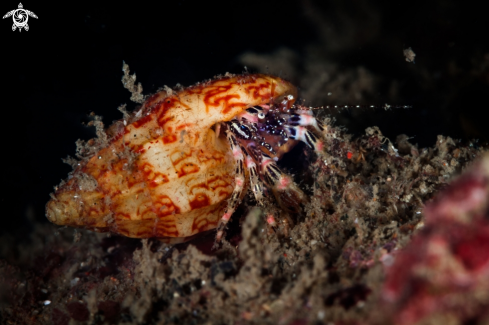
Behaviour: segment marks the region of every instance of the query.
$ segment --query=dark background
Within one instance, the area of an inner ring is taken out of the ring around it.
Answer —
[[[2,98],[1,107],[1,158],[0,235],[21,241],[37,222],[45,222],[44,207],[54,186],[72,169],[60,160],[75,153],[75,141],[80,138],[86,140],[94,136],[93,130],[82,125],[89,121],[87,114],[93,112],[104,117],[106,125],[122,117],[117,107],[126,102],[130,110],[136,106],[129,101],[130,94],[121,84],[123,59],[136,74],[147,95],[164,85],[173,86],[178,83],[187,86],[225,72],[242,73],[246,64],[250,72],[267,72],[288,78],[305,91],[316,87],[305,100],[309,105],[344,104],[388,104],[412,105],[412,109],[327,111],[338,116],[338,123],[347,126],[350,132],[359,135],[369,126],[377,125],[392,141],[400,133],[408,134],[421,147],[432,146],[440,133],[466,142],[474,137],[486,141],[489,135],[485,113],[488,108],[489,56],[488,25],[485,11],[462,2],[446,1],[302,1],[272,2],[262,1],[220,2],[183,0],[153,4],[138,2],[114,4],[60,2],[56,3],[23,2],[24,8],[33,11],[39,18],[29,18],[30,31],[11,31],[12,18],[0,20]],[[417,55],[415,64],[404,61],[403,50],[410,46]],[[17,1],[3,1],[0,6],[2,16],[19,5]],[[327,82],[314,79],[327,74]]]

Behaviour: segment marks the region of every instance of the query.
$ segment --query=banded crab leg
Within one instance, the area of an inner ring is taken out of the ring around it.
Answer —
[[[264,153],[262,153],[262,157],[261,168],[267,182],[274,187],[279,190],[283,190],[287,188],[287,187],[292,181],[289,176],[288,176],[281,171],[275,161],[271,157]]]
[[[245,153],[245,163],[246,167],[249,171],[249,173],[250,185],[255,198],[258,203],[258,204],[263,205],[263,186],[260,180],[256,164],[252,157],[247,153],[246,149],[243,148]]]
[[[285,128],[287,132],[289,138],[301,141],[305,143],[319,155],[325,156],[324,149],[324,142],[318,138],[304,126],[293,126],[287,125]]]
[[[296,111],[297,113],[290,114],[288,117],[288,125],[293,126],[313,126],[316,130],[322,134],[324,134],[326,130],[326,127],[311,114],[313,113],[305,113],[311,111]]]
[[[245,183],[244,161],[244,157],[243,152],[236,138],[232,132],[228,129],[226,132],[228,140],[229,140],[233,155],[236,164],[235,177],[235,187],[232,194],[230,199],[229,199],[227,208],[219,223],[217,230],[216,240],[219,241],[224,233],[224,228],[234,212],[236,208],[240,202],[242,193]]]
[[[305,199],[305,195],[288,175],[282,172],[276,163],[273,158],[262,152],[261,169],[267,183],[271,186],[274,193],[277,199],[282,206],[287,208],[292,212],[297,212],[299,208],[299,202],[301,202]]]
[[[276,172],[272,175],[267,175],[270,179],[266,182],[272,186],[277,182],[273,180],[283,178],[282,184],[287,183],[289,180],[294,187],[293,181],[286,175],[282,173],[276,164],[274,159],[263,153],[261,149],[257,147],[255,142],[250,142],[246,148],[246,159],[247,167],[250,172],[250,179],[252,186],[252,190],[258,203],[263,206],[264,194],[262,179],[263,176],[267,177],[266,172],[271,173]],[[266,218],[266,221],[274,230],[277,225],[273,211],[268,211]],[[258,171],[257,170],[257,163],[261,168],[262,172]],[[267,169],[266,165],[271,165],[267,168],[271,171],[262,171]],[[280,173],[280,177],[276,175]],[[301,193],[301,190],[296,189]],[[272,189],[275,195],[275,191]],[[284,203],[281,200],[280,203]],[[265,210],[269,210],[269,206],[268,208]]]
[[[270,144],[266,143],[265,140],[257,136],[253,129],[253,125],[242,124],[237,121],[232,121],[228,124],[229,126],[228,137],[230,138],[230,142],[233,142],[232,147],[238,145],[238,138],[246,141],[253,139],[259,140],[261,145],[265,147],[273,153],[273,149]],[[249,170],[251,187],[257,202],[261,205],[263,204],[263,188],[260,182],[255,160],[262,159],[261,156],[253,159],[248,152],[246,148],[241,147],[241,153],[246,156],[245,163],[247,169]],[[256,149],[253,140],[249,142],[250,150],[256,156]]]

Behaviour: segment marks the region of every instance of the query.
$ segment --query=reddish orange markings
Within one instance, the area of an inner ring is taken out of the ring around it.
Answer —
[[[176,141],[177,141],[177,136],[173,134],[169,134],[171,135],[167,135],[163,137],[163,143],[166,144],[172,143]]]
[[[198,193],[193,199],[189,201],[189,204],[192,210],[204,207],[209,206],[211,201],[207,195],[202,193]]]
[[[209,113],[209,106],[216,107],[221,105],[222,99],[224,97],[219,97],[219,95],[226,92],[230,89],[231,89],[232,85],[228,85],[226,86],[219,86],[216,88],[207,91],[203,100],[206,106],[206,113]],[[231,98],[238,98],[239,100],[239,96],[237,94],[235,95],[231,95],[230,99]]]
[[[193,185],[191,188],[190,186],[189,193],[194,193],[192,192],[196,189],[204,189],[209,190],[209,188],[208,184],[204,183],[200,183],[200,184]]]
[[[227,101],[226,103],[222,105],[225,107],[222,112],[222,114],[226,114],[234,108],[237,107],[243,108],[243,109],[247,107],[248,106],[244,103],[237,103],[229,104]]]
[[[134,150],[135,153],[140,154],[144,153],[146,150],[143,146],[140,146],[140,148]]]
[[[166,123],[174,119],[173,118],[171,115],[170,117],[166,117],[162,116],[162,117],[158,119],[158,124],[159,126],[164,127]],[[171,132],[172,131],[167,130],[167,132]]]
[[[184,160],[192,156],[190,152],[176,151],[178,152],[175,152],[170,155],[170,159],[172,160],[172,164],[175,166],[182,162]]]
[[[160,195],[156,197],[156,202],[154,203],[155,211],[154,211],[160,218],[163,217],[170,215],[176,214],[180,214],[181,213],[181,209],[173,203],[173,202],[168,196],[164,195]]]
[[[179,178],[189,174],[196,173],[200,170],[199,166],[191,162],[185,162],[186,159],[192,157],[192,153],[190,152],[183,152],[177,151],[170,155],[170,158],[174,167]]]
[[[193,223],[192,224],[192,231],[201,232],[217,227],[218,219],[213,220],[208,218],[207,216],[210,215],[214,215],[217,213],[221,214],[219,210],[223,209],[222,208],[221,206],[217,206],[217,207],[208,212],[208,215],[204,214],[194,219]]]
[[[143,126],[152,120],[153,116],[152,115],[148,115],[146,116],[141,118],[133,123],[131,124],[136,128],[141,128],[139,127]]]
[[[209,106],[214,107],[223,107],[221,114],[226,114],[230,111],[235,107],[246,108],[249,104],[242,102],[238,101],[242,98],[237,94],[232,94],[221,96],[220,95],[227,92],[231,89],[231,85],[226,86],[220,86],[207,92],[204,99],[204,103],[206,104],[206,112],[209,113]],[[275,88],[275,84],[266,83],[256,86],[250,86],[248,90],[253,98],[262,98],[263,101],[266,101],[270,99],[270,95],[268,98],[260,95],[262,89],[272,88],[271,93],[273,95]],[[231,103],[232,99],[236,99],[235,103]]]
[[[182,164],[182,166],[176,170],[177,174],[179,178],[189,174],[196,173],[201,169],[196,165],[192,163],[184,163],[186,164]]]
[[[129,220],[131,219],[130,214],[121,212],[119,212],[116,214],[117,218],[122,219]],[[123,218],[120,218],[121,217]]]
[[[170,226],[160,221],[156,226],[155,231],[154,231],[156,236],[159,237],[178,237],[180,236],[176,226]]]
[[[216,177],[207,179],[207,181],[206,188],[210,188],[213,191],[215,191],[220,188],[224,188],[224,189],[231,186],[232,185],[223,178],[224,177],[218,176],[220,177]],[[189,191],[192,192],[192,191],[193,190]]]
[[[148,181],[148,187],[153,188],[165,183],[169,182],[168,176],[164,174],[159,172],[155,172],[153,167],[150,163],[145,163],[141,165],[140,164],[139,168],[143,174],[145,179]]]
[[[181,131],[182,130],[193,126],[193,124],[191,123],[185,123],[181,125],[179,125],[176,129],[177,131]]]
[[[220,190],[219,193],[219,195],[217,196],[222,197],[220,196],[224,197],[228,197],[231,193],[230,191],[224,191]]]
[[[155,107],[154,111],[155,112],[150,115],[156,114],[157,116],[157,122],[159,126],[164,127],[165,124],[173,119],[173,116],[166,116],[166,113],[170,110],[174,111],[176,109],[191,109],[186,105],[182,104],[176,97],[169,97],[159,103],[159,106]]]
[[[240,96],[236,94],[232,95],[228,95],[223,97],[219,97],[215,102],[218,103],[212,106],[220,106],[224,109],[222,109],[222,114],[225,114],[229,112],[233,107],[237,106],[242,107],[246,107],[246,104],[242,103],[235,103],[231,104],[230,101],[235,98],[240,100]]]
[[[256,86],[251,86],[249,87],[249,91],[255,99],[258,98],[262,99],[264,101],[269,101],[275,92],[275,83],[269,84],[271,83],[266,83]],[[269,89],[267,88],[271,88],[270,94],[267,96],[261,95],[262,90],[265,89]]]
[[[209,162],[207,161],[212,160],[213,160],[220,164],[224,162],[224,155],[221,153],[217,151],[215,151],[210,154],[207,152],[200,152],[198,153],[198,157],[199,163]]]

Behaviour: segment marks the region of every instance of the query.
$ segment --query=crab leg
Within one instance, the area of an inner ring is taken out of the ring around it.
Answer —
[[[258,123],[259,121],[264,119],[266,115],[265,114],[262,107],[257,105],[257,106],[252,107],[247,109],[238,115],[238,119],[248,121],[252,123]]]
[[[217,241],[219,241],[223,234],[223,229],[227,223],[230,219],[236,208],[240,202],[242,192],[245,184],[244,159],[243,151],[242,151],[236,138],[232,132],[226,130],[228,140],[229,140],[233,155],[236,164],[235,177],[235,187],[232,194],[230,199],[229,199],[227,208],[219,223],[218,229],[216,237]]]
[[[286,126],[286,130],[289,137],[290,138],[295,140],[299,140],[307,144],[311,148],[315,150],[318,155],[324,155],[323,151],[324,147],[324,143],[320,140],[311,132],[305,127],[301,126]]]
[[[324,134],[326,130],[325,126],[313,116],[308,114],[290,114],[288,118],[288,125],[293,126],[313,126],[316,130],[322,134]]]
[[[271,185],[275,195],[278,200],[283,207],[287,208],[293,212],[297,212],[299,203],[305,199],[305,195],[298,187],[290,177],[281,171],[273,159],[269,156],[265,154],[262,154],[261,168],[267,182]]]
[[[245,140],[251,140],[253,135],[253,131],[250,127],[249,125],[241,123],[240,122],[236,120],[232,120],[231,122],[228,122],[228,128],[231,133],[232,131],[233,137],[236,141],[235,142],[237,143],[236,137],[237,138]],[[229,133],[228,136],[229,138]]]
[[[262,156],[263,156],[261,164],[262,171],[265,176],[266,182],[275,187],[279,190],[284,190],[292,181],[289,176],[288,176],[281,171],[278,166],[272,158],[266,154],[263,153]]]
[[[253,159],[246,151],[247,150],[243,150],[245,153],[245,163],[246,167],[249,171],[249,177],[252,191],[254,195],[257,202],[261,205],[263,205],[263,187],[260,181],[258,172],[256,164]]]

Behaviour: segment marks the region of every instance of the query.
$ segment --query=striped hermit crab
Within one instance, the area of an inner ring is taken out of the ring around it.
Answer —
[[[326,128],[313,117],[310,110],[294,105],[297,94],[297,88],[281,78],[259,74],[228,75],[177,91],[161,91],[146,99],[140,108],[116,122],[107,129],[98,128],[98,137],[86,146],[85,158],[75,164],[75,169],[66,181],[58,187],[46,207],[47,219],[56,224],[87,228],[98,231],[108,231],[130,237],[145,238],[153,237],[172,242],[178,242],[203,231],[218,228],[217,239],[221,238],[224,227],[250,187],[258,204],[263,204],[265,191],[273,194],[283,208],[295,211],[304,195],[291,179],[278,168],[276,161],[299,140],[321,153],[324,145],[320,138]],[[272,226],[275,222],[272,216],[268,221]]]

